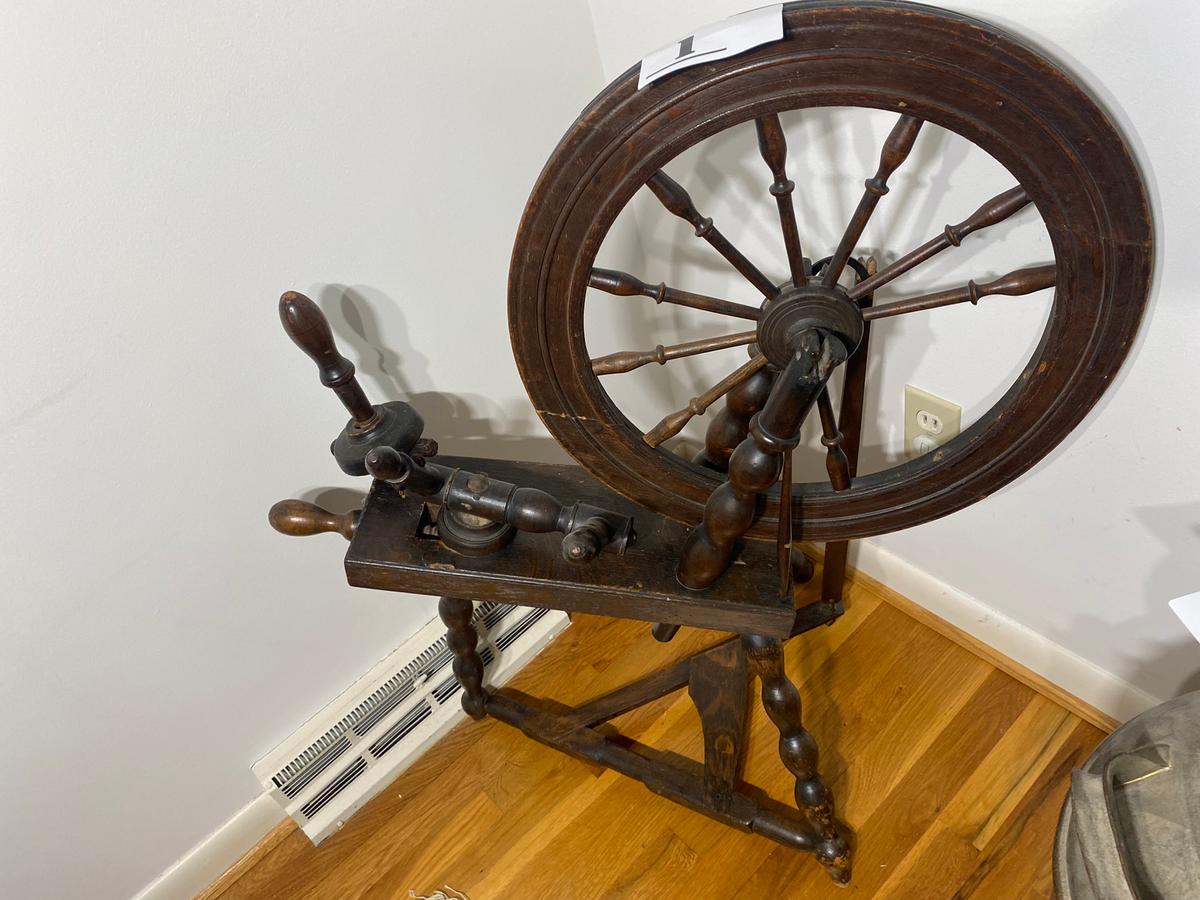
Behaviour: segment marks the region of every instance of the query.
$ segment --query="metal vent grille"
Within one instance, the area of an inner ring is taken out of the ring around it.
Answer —
[[[318,812],[366,770],[368,762],[360,756],[310,800],[302,806],[300,811],[306,818],[310,818]]]
[[[465,717],[460,705],[461,688],[452,673],[452,656],[442,623],[435,618],[252,768],[267,791],[316,844],[335,831],[349,816],[380,791],[430,745]],[[472,618],[480,637],[479,652],[484,664],[486,684],[499,686],[569,623],[565,613],[492,602],[478,603]]]
[[[511,646],[537,622],[546,615],[549,611],[545,609],[535,609],[525,615],[513,626],[501,634],[495,642],[498,649],[502,651]]]
[[[273,782],[289,799],[297,796],[318,775],[351,745],[346,736],[349,731],[359,737],[363,737],[406,700],[414,694],[418,685],[451,663],[453,656],[443,635],[376,689],[308,748],[272,777]],[[488,601],[480,604],[473,615],[473,621],[488,631],[516,609],[514,605]]]
[[[294,798],[315,778],[339,757],[344,752],[350,748],[351,744],[348,738],[342,736],[306,764],[295,777],[281,785],[277,776],[273,779],[287,798]]]
[[[455,676],[452,676],[444,681],[434,689],[433,695],[439,703],[445,703],[448,699],[456,694],[460,690],[460,686]]]
[[[420,705],[405,715],[401,720],[396,723],[378,740],[370,746],[369,750],[372,756],[379,758],[385,754],[401,740],[432,714],[433,708],[428,702],[423,701]]]

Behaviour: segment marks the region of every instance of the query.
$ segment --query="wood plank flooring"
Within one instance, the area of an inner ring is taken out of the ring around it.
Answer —
[[[855,833],[854,877],[849,888],[836,888],[815,861],[760,837],[737,832],[653,795],[640,784],[538,745],[504,724],[489,720],[461,725],[318,849],[288,822],[204,894],[205,900],[248,898],[408,898],[410,889],[426,897],[446,885],[474,900],[510,898],[786,898],[1050,898],[1053,832],[1071,772],[1105,734],[988,661],[902,612],[878,583],[856,576],[850,585],[843,619],[789,642],[787,666],[803,697],[805,721],[821,747],[821,769],[834,790],[841,815]],[[669,646],[654,642],[644,624],[583,616],[516,678],[513,687],[571,705],[583,702],[719,640],[723,636],[685,629]],[[684,689],[614,720],[621,733],[644,745],[699,759],[702,745],[697,715]],[[759,707],[752,714],[745,778],[779,801],[789,801],[792,782],[776,754],[776,733]]]

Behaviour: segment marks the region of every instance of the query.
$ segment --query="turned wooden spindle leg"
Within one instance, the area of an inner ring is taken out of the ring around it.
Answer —
[[[448,646],[454,655],[453,670],[463,690],[462,707],[472,718],[479,719],[484,717],[487,694],[483,687],[484,663],[477,650],[478,634],[472,620],[474,607],[472,601],[442,596],[438,607],[441,620],[446,625]]]
[[[762,410],[752,418],[748,436],[738,445],[730,460],[728,480],[717,487],[707,501],[701,523],[688,533],[680,558],[676,578],[686,587],[697,590],[711,586],[732,564],[738,543],[753,522],[761,496],[777,482],[783,467],[783,454],[798,444],[800,426],[836,364],[845,358],[844,346],[835,339],[824,339],[813,329],[800,336],[796,355],[778,377]],[[841,355],[832,355],[835,343]]]
[[[782,644],[778,639],[743,634],[742,640],[751,673],[760,680],[763,706],[779,733],[779,751],[783,764],[796,779],[794,794],[797,806],[815,832],[814,852],[833,880],[840,884],[848,883],[851,872],[850,850],[841,825],[836,819],[832,792],[818,773],[818,750],[814,737],[803,727],[800,695],[786,674]]]
[[[776,374],[770,369],[762,369],[728,393],[724,407],[713,419],[706,431],[705,447],[695,458],[695,462],[708,468],[722,472],[727,471],[730,458],[737,446],[748,436],[750,420],[765,404]]]

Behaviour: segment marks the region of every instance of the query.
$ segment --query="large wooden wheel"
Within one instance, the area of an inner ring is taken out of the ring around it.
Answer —
[[[617,79],[583,112],[558,145],[535,186],[517,237],[510,276],[510,327],[517,362],[531,399],[547,428],[577,460],[605,483],[654,511],[688,523],[696,522],[723,473],[668,452],[662,442],[733,389],[752,394],[753,380],[777,367],[763,352],[776,337],[762,332],[770,304],[785,290],[804,282],[833,288],[854,256],[865,225],[925,124],[950,130],[978,146],[1012,173],[1013,186],[998,196],[963,196],[963,220],[916,249],[889,247],[896,260],[845,292],[856,301],[965,239],[1033,203],[1049,234],[1054,260],[1013,260],[1011,275],[875,305],[862,318],[935,315],[933,307],[1054,288],[1054,299],[1041,340],[1018,378],[993,407],[937,453],[858,477],[837,460],[835,414],[828,394],[816,405],[831,449],[830,483],[796,484],[790,494],[797,538],[839,541],[899,529],[950,513],[990,494],[1034,465],[1074,428],[1103,393],[1130,349],[1147,299],[1152,261],[1152,230],[1143,180],[1119,132],[1089,94],[1056,64],[991,25],[940,10],[906,3],[816,3],[787,4],[784,39],[736,57],[683,70],[638,91],[636,68]],[[859,107],[893,112],[897,118],[855,212],[836,247],[809,247],[793,210],[780,112],[818,107]],[[776,204],[789,271],[767,273],[741,253],[662,169],[680,153],[721,131],[753,120],[770,177],[770,203]],[[620,211],[645,187],[739,273],[763,303],[750,304],[642,283],[638,275],[596,268],[596,252]],[[583,324],[589,285],[593,294],[635,295],[705,311],[730,323],[728,337],[597,358],[588,353]],[[638,365],[745,344],[752,354],[716,385],[701,385],[688,409],[664,412],[663,422],[643,433],[621,412],[601,383]],[[768,540],[778,534],[779,489],[774,490],[747,534]],[[831,257],[816,275],[804,262],[804,254]]]

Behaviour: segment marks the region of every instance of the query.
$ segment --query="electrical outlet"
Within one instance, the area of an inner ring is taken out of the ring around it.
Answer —
[[[920,456],[946,443],[959,434],[961,427],[961,407],[951,402],[910,385],[905,385],[904,397],[905,449],[910,457]]]

